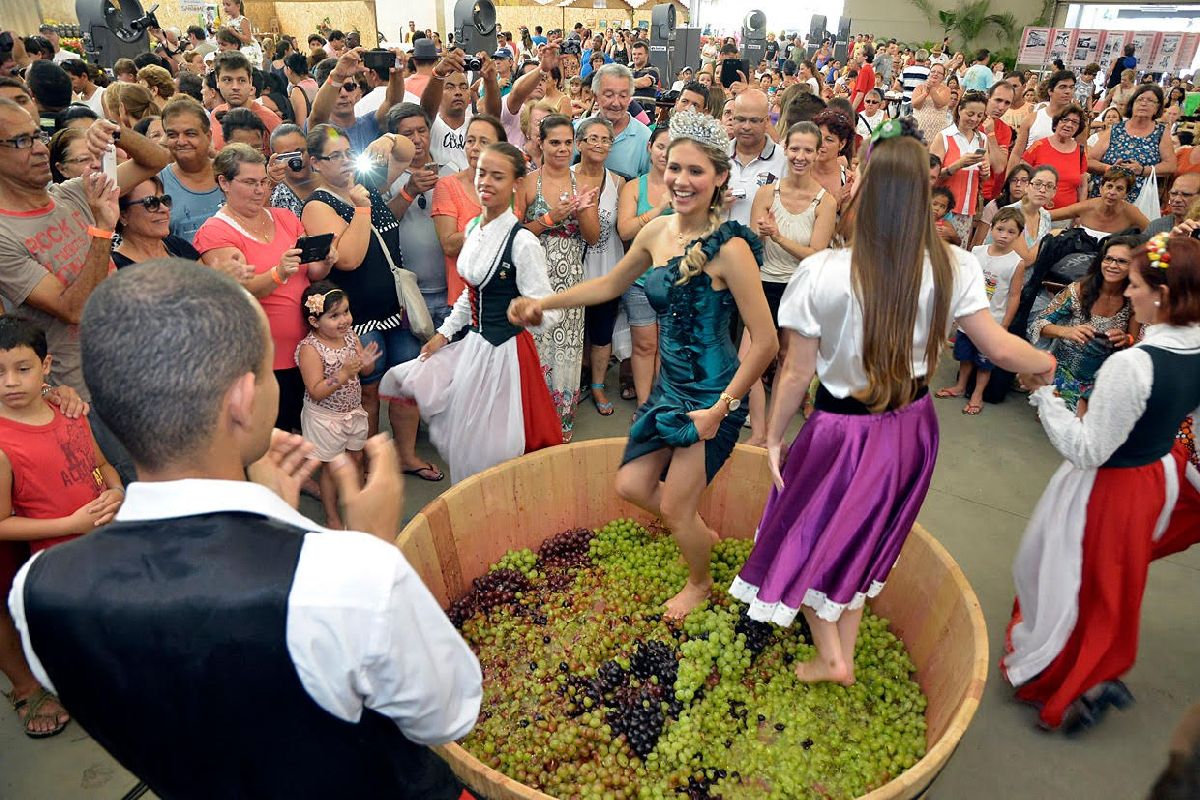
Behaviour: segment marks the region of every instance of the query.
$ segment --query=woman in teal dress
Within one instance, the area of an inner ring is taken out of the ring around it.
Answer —
[[[659,516],[670,527],[690,572],[682,590],[665,604],[668,617],[681,618],[705,600],[712,587],[708,558],[717,536],[698,515],[700,495],[732,451],[746,415],[745,396],[778,351],[776,331],[759,279],[762,245],[750,230],[737,222],[720,222],[723,195],[729,173],[728,138],[717,120],[692,111],[672,116],[665,179],[676,214],[653,219],[638,233],[625,256],[609,274],[542,299],[518,298],[510,305],[509,318],[516,324],[539,325],[543,311],[602,303],[617,297],[652,266],[645,282],[646,295],[658,314],[661,367],[657,382],[634,422],[615,485],[619,496]],[[729,318],[736,305],[754,344],[740,363],[729,333]]]

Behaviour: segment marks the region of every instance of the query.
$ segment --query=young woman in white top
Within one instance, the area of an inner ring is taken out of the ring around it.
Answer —
[[[763,264],[760,270],[763,287],[773,320],[777,320],[780,302],[790,280],[804,259],[828,247],[834,232],[837,216],[837,201],[813,176],[812,171],[822,144],[820,129],[811,122],[802,121],[790,127],[783,141],[789,169],[782,181],[759,188],[752,205],[751,221],[764,244]],[[752,433],[747,445],[766,446],[766,393],[761,379],[751,387],[749,413]],[[742,354],[749,349],[749,337],[743,337]],[[781,348],[777,363],[782,363],[787,351]]]
[[[751,618],[788,626],[802,609],[817,651],[814,659],[796,665],[797,676],[804,682],[854,683],[854,649],[865,600],[881,591],[928,491],[938,447],[938,423],[926,386],[951,328],[956,322],[994,363],[1008,370],[1051,376],[1055,359],[1003,330],[991,315],[981,267],[971,254],[941,242],[929,212],[928,152],[916,138],[894,135],[873,143],[857,196],[852,248],[826,250],[808,259],[783,296],[779,319],[789,341],[788,356],[777,380],[768,428],[768,457],[774,483],[751,554],[729,592],[748,604]],[[789,449],[782,438],[803,402],[814,373],[820,378],[816,408]]]

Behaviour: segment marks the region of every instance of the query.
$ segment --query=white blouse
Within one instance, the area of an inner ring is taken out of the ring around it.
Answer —
[[[851,249],[823,250],[803,260],[782,296],[778,318],[780,326],[794,330],[804,337],[818,339],[817,374],[826,390],[836,398],[845,398],[868,388],[868,379],[862,365],[862,310],[851,281]],[[954,278],[947,329],[932,335],[947,336],[956,320],[989,308],[982,268],[975,256],[957,247],[951,247]],[[934,294],[932,265],[926,258],[912,345],[912,376],[926,376],[925,350],[930,333],[928,325]]]
[[[1081,418],[1056,394],[1054,385],[1043,386],[1030,395],[1030,403],[1038,409],[1040,419],[1050,441],[1065,459],[1081,469],[1096,468],[1104,464],[1128,438],[1134,426],[1144,413],[1153,387],[1153,364],[1150,355],[1137,346],[1115,353],[1105,360],[1098,373],[1086,414]],[[1142,343],[1177,352],[1194,351],[1200,347],[1200,326],[1172,326],[1163,324],[1148,326]]]
[[[502,255],[509,232],[518,221],[511,209],[486,224],[471,223],[457,261],[458,272],[471,286],[478,286],[487,280]],[[536,236],[523,226],[513,241],[512,258],[517,270],[517,285],[520,295],[536,299],[553,294],[548,278],[546,255]],[[438,332],[449,340],[471,321],[470,289],[465,288]],[[530,330],[539,332],[557,325],[564,315],[563,309],[545,310],[542,325],[530,326]]]

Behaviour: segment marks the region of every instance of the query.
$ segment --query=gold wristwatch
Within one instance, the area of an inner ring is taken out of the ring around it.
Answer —
[[[741,405],[741,400],[726,393],[722,392],[719,397],[719,400],[724,402],[727,407],[727,413],[731,413],[738,410]]]

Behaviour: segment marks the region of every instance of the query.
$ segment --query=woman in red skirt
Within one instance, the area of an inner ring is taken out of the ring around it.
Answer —
[[[1141,605],[1150,561],[1182,551],[1200,539],[1200,475],[1175,440],[1182,420],[1200,405],[1200,242],[1189,237],[1159,235],[1135,252],[1127,293],[1138,319],[1148,325],[1142,342],[1109,358],[1100,370],[1085,417],[1076,417],[1047,385],[1030,395],[1051,442],[1066,458],[1039,501],[1013,565],[1017,599],[1001,668],[1019,698],[1039,707],[1042,727],[1076,732],[1096,724],[1110,705],[1125,708],[1134,698],[1119,678],[1135,663]]]

